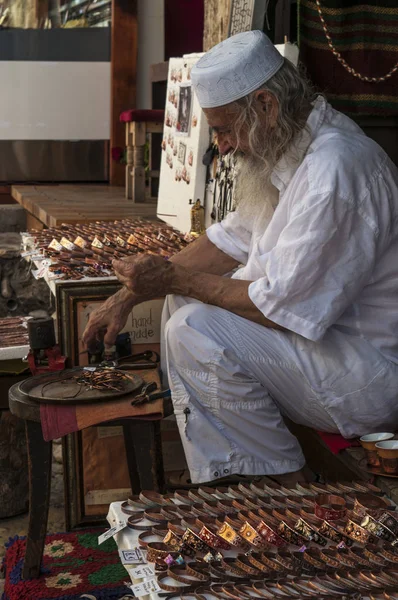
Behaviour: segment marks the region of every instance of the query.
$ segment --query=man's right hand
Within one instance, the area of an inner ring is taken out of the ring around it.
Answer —
[[[98,342],[103,342],[106,349],[111,348],[115,343],[118,334],[125,326],[129,315],[133,307],[141,302],[132,292],[126,288],[122,288],[119,292],[110,297],[96,309],[91,314],[82,338],[84,344],[89,350],[94,348]]]
[[[114,346],[118,333],[124,328],[131,310],[134,306],[151,298],[140,298],[124,287],[92,313],[83,335],[83,341],[86,347],[93,350],[98,342],[104,342],[106,349]],[[187,246],[177,254],[171,257],[170,262],[189,269],[216,275],[223,275],[231,271],[239,265],[238,261],[227,255],[212,244],[206,235],[202,235],[195,241]]]

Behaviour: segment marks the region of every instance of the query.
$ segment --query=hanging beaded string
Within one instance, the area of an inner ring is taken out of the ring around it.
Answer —
[[[329,47],[333,54],[342,65],[350,74],[364,82],[373,83],[378,83],[383,82],[390,78],[395,73],[398,71],[398,61],[385,76],[381,77],[368,77],[361,74],[351,67],[347,63],[342,56],[340,52],[337,51],[334,45],[331,37],[329,33],[328,28],[323,15],[320,0],[316,0],[317,7],[319,15],[323,28]]]

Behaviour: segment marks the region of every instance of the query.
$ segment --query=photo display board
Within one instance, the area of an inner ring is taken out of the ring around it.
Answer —
[[[172,58],[169,62],[168,82],[166,100],[164,130],[162,144],[162,153],[157,216],[161,219],[185,233],[190,231],[192,203],[198,200],[204,205],[206,178],[206,168],[201,161],[210,143],[210,131],[191,84],[191,69],[203,54],[194,54],[179,58]]]

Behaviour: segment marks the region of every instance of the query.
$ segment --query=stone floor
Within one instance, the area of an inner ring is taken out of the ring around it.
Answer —
[[[65,531],[64,504],[63,467],[62,464],[62,447],[60,442],[54,442],[53,447],[52,484],[48,528],[48,533],[55,533]],[[27,534],[28,522],[28,514],[24,514],[12,518],[0,520],[0,563],[5,553],[5,544],[9,538],[16,535],[23,536]],[[0,594],[3,590],[2,579],[4,575],[0,569]]]

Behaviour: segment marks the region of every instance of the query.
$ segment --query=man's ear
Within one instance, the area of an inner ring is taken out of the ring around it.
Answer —
[[[266,90],[259,90],[255,92],[255,98],[258,104],[260,112],[263,112],[269,126],[273,128],[276,124],[279,108],[277,100],[275,96],[271,93]]]

